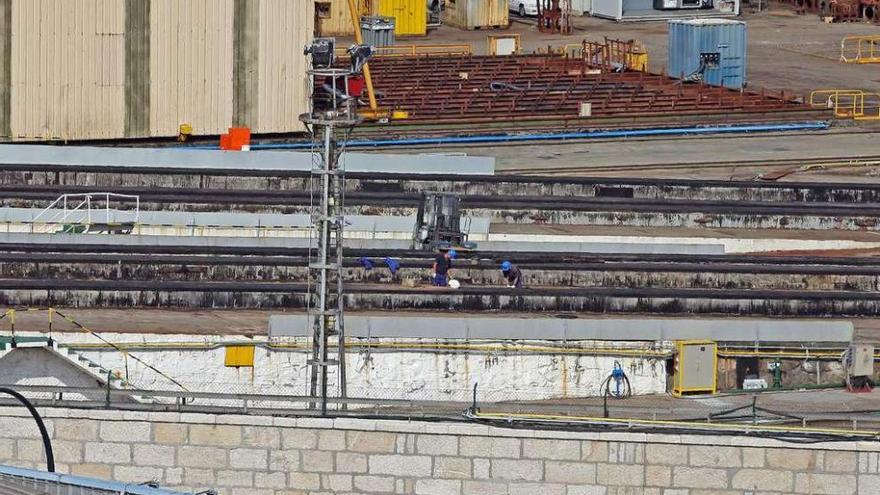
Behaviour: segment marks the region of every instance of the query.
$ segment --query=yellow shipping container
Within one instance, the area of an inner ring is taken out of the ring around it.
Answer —
[[[447,0],[445,13],[443,19],[444,23],[458,28],[470,30],[488,28],[506,28],[509,23],[508,13],[509,6],[507,0]]]
[[[382,16],[395,18],[395,36],[423,36],[427,34],[427,4],[425,0],[356,0],[356,5],[361,14]],[[316,14],[316,32],[321,36],[348,36],[353,35],[353,27],[349,10],[348,0],[317,0],[315,4]]]
[[[377,15],[395,18],[395,36],[423,36],[427,34],[427,8],[425,0],[378,0]]]

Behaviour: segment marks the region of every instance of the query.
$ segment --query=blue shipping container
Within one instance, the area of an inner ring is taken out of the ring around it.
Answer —
[[[696,81],[701,80],[707,84],[723,86],[735,89],[742,89],[746,80],[746,39],[746,22],[722,19],[692,19],[690,20],[672,20],[668,22],[668,39],[667,72],[670,76]]]

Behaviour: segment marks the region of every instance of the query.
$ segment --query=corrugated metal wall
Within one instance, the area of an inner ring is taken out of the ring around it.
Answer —
[[[254,132],[290,132],[304,129],[296,117],[308,109],[306,75],[307,59],[300,50],[313,36],[314,3],[301,0],[0,0],[0,139],[112,139],[126,137],[175,136],[181,123],[191,124],[196,134],[219,134],[236,124],[251,127]]]
[[[277,132],[302,128],[297,117],[308,110],[303,104],[308,100],[307,58],[302,55],[302,49],[312,38],[312,29],[302,29],[303,19],[310,20],[314,18],[314,5],[311,1],[294,0],[260,0],[259,17],[259,44],[257,122],[251,128],[259,133]]]
[[[443,22],[450,25],[464,29],[472,29],[488,27],[503,27],[509,24],[509,5],[507,0],[455,0],[454,3],[447,1]]]
[[[152,0],[150,16],[150,134],[156,136],[177,134],[179,123],[192,124],[195,134],[218,134],[226,131],[232,121],[233,95],[233,0]]]
[[[354,32],[347,0],[317,0],[315,4],[324,4],[324,9],[319,9],[319,14],[316,18],[316,31],[321,36],[346,36],[353,35]]]
[[[10,135],[15,138],[65,139],[117,137],[123,135],[124,93],[124,11],[122,2],[114,0],[13,0],[11,7],[12,22],[10,36]]]
[[[10,108],[11,62],[11,37],[12,15],[12,0],[0,0],[0,136],[10,136]]]

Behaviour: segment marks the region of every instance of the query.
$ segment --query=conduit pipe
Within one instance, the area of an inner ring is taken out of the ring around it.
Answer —
[[[829,129],[830,124],[826,121],[812,121],[810,122],[733,125],[701,126],[665,128],[604,130],[596,131],[560,133],[518,134],[459,136],[416,138],[369,140],[351,140],[346,143],[346,147],[385,147],[402,146],[507,143],[541,141],[588,140],[593,139],[699,135],[797,131]],[[266,143],[250,145],[252,150],[309,149],[313,146],[309,143]],[[216,145],[209,147],[197,147],[201,149],[217,149]]]

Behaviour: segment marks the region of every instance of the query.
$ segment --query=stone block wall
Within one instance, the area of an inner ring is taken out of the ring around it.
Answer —
[[[42,410],[53,439],[58,471],[128,482],[158,481],[168,488],[197,491],[212,488],[225,495],[378,494],[441,495],[613,495],[854,494],[880,494],[880,445],[868,442],[844,442],[803,445],[750,437],[608,433],[580,433],[503,429],[473,424],[360,420],[74,410],[49,408]],[[0,463],[44,469],[44,456],[36,427],[22,408],[0,408]]]

